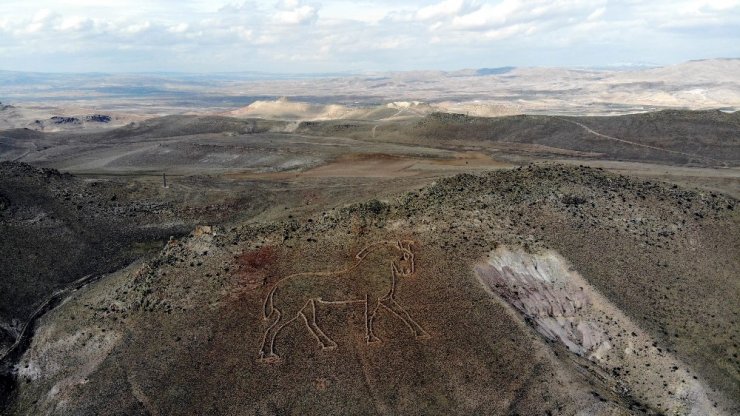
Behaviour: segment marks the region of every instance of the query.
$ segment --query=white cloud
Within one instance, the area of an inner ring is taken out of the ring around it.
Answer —
[[[485,31],[505,29],[506,26],[515,26],[524,24],[537,25],[545,25],[557,21],[566,24],[569,18],[575,21],[584,20],[601,8],[605,1],[575,1],[571,0],[561,1],[531,0],[504,0],[495,4],[487,4],[470,13],[455,17],[452,22],[453,28],[460,30]]]
[[[188,31],[189,27],[188,23],[186,23],[182,22],[174,25],[169,26],[168,31],[172,33],[184,33]]]
[[[140,34],[149,30],[152,29],[152,23],[148,21],[139,22],[130,24],[123,28],[123,33],[130,35]]]
[[[25,32],[29,34],[38,33],[42,32],[49,29],[53,22],[59,18],[59,14],[53,12],[49,9],[41,9],[34,15],[26,27]]]
[[[591,21],[596,20],[602,17],[606,11],[606,7],[601,7],[591,12],[593,13],[589,14],[586,20]]]
[[[398,0],[279,0],[257,1],[223,0],[129,0],[124,3],[87,0],[5,0],[0,3],[0,69],[87,70],[189,70],[250,69],[286,71],[365,69],[388,69],[500,65],[605,64],[617,61],[675,62],[712,53],[740,57],[740,0],[656,0],[649,2],[626,0]],[[282,60],[288,57],[294,62],[286,67]]]
[[[275,18],[278,23],[293,25],[301,25],[313,23],[318,19],[318,8],[314,6],[304,4],[304,5],[297,4],[293,5],[296,1],[283,2],[285,3],[289,3],[294,7],[286,8],[282,8],[275,14]]]
[[[425,21],[436,20],[456,16],[464,12],[471,12],[477,9],[479,6],[478,2],[467,0],[445,0],[438,3],[433,4],[420,8],[416,13],[415,17],[419,20]]]

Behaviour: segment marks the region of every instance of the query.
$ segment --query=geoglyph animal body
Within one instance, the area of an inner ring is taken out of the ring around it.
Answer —
[[[355,256],[355,262],[347,268],[336,271],[314,272],[296,274],[280,279],[270,290],[263,304],[263,320],[273,320],[265,331],[259,353],[260,360],[266,362],[275,362],[280,360],[275,350],[275,339],[282,329],[297,320],[303,320],[311,334],[316,339],[323,350],[331,350],[336,348],[337,344],[325,334],[316,322],[316,304],[365,304],[365,337],[368,344],[381,341],[373,332],[373,324],[378,310],[382,307],[391,312],[405,323],[417,339],[429,338],[427,332],[413,319],[397,300],[396,291],[400,279],[410,277],[416,273],[414,253],[412,247],[415,241],[405,240],[396,241],[380,241],[367,246]],[[381,256],[380,263],[367,260],[371,256]]]

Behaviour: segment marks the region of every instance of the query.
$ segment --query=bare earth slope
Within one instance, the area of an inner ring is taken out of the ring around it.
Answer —
[[[737,167],[739,162],[740,114],[715,111],[663,111],[654,113],[607,117],[512,116],[488,118],[442,113],[382,121],[362,120],[339,120],[292,123],[277,121],[210,116],[172,116],[148,120],[116,129],[100,131],[44,133],[21,129],[0,132],[0,159],[21,161],[77,173],[194,173],[302,171],[350,153],[392,154],[427,158],[450,157],[450,151],[476,151],[500,160],[520,163],[541,159],[561,159],[632,161],[668,165],[715,167]]]
[[[386,141],[446,147],[476,146],[504,153],[555,155],[559,153],[594,159],[649,161],[670,164],[689,164],[713,166],[736,166],[740,160],[737,144],[740,139],[740,112],[728,113],[717,111],[672,111],[653,113],[596,117],[570,117],[525,115],[488,118],[471,117],[460,114],[435,113],[423,118],[402,122],[380,124],[357,121],[304,122],[296,131],[306,134],[337,135]]]
[[[548,165],[449,178],[386,203],[376,200],[284,221],[222,229],[199,228],[188,238],[170,242],[155,260],[120,271],[79,291],[67,302],[40,320],[36,338],[16,368],[19,382],[8,413],[97,414],[115,412],[130,414],[578,414],[738,414],[740,377],[737,354],[740,248],[736,199],[610,174],[587,168]]]

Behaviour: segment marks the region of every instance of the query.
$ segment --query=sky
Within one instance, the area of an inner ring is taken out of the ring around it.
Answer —
[[[367,71],[438,70],[508,66],[613,66],[643,64],[668,65],[695,59],[740,56],[740,0],[418,0],[315,0],[244,1],[226,0],[1,0],[0,5],[0,70],[51,72],[224,72],[253,71],[282,73],[351,72]]]

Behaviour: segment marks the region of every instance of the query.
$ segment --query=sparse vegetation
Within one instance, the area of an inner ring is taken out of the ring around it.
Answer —
[[[737,143],[734,114],[675,112],[599,119],[526,116],[485,119],[459,114],[435,114],[386,122],[338,120],[297,124],[221,117],[170,117],[98,132],[46,134],[19,130],[2,133],[2,144],[26,152],[31,142],[55,151],[30,150],[40,168],[17,162],[0,163],[0,218],[2,269],[12,271],[0,286],[0,345],[11,346],[30,313],[56,290],[59,304],[30,323],[34,333],[0,369],[9,414],[53,413],[59,409],[71,414],[147,413],[446,414],[660,414],[672,411],[703,413],[693,398],[706,393],[720,413],[737,414],[737,314],[735,274],[739,268],[737,199],[721,191],[732,192],[735,168],[710,169],[709,158],[734,167]],[[545,286],[501,278],[498,287],[482,287],[475,274],[498,248],[545,260],[550,252],[584,279]],[[374,242],[402,240],[406,251],[369,258],[354,278],[322,286],[297,278],[278,299],[293,324],[270,331],[263,317],[269,288],[285,277],[348,270],[364,248]],[[572,120],[636,141],[702,157],[641,148],[590,134]],[[281,363],[271,364],[257,355],[265,335],[277,333]],[[99,280],[70,289],[69,283],[84,275],[109,273]],[[363,284],[378,283],[372,294],[380,301],[363,303]],[[391,288],[403,311],[381,301]],[[683,180],[702,177],[701,189],[684,186]],[[641,177],[614,174],[638,166]],[[166,165],[169,188],[162,188],[161,171]],[[566,163],[540,163],[553,158],[576,158]],[[415,272],[403,271],[413,252]],[[576,305],[585,290],[591,306]],[[372,331],[380,342],[368,344],[364,336]],[[558,307],[584,310],[558,315]],[[373,331],[367,330],[368,316],[375,316]],[[48,168],[61,165],[79,175]],[[620,158],[660,164],[632,164]],[[549,336],[548,329],[568,336]]]

